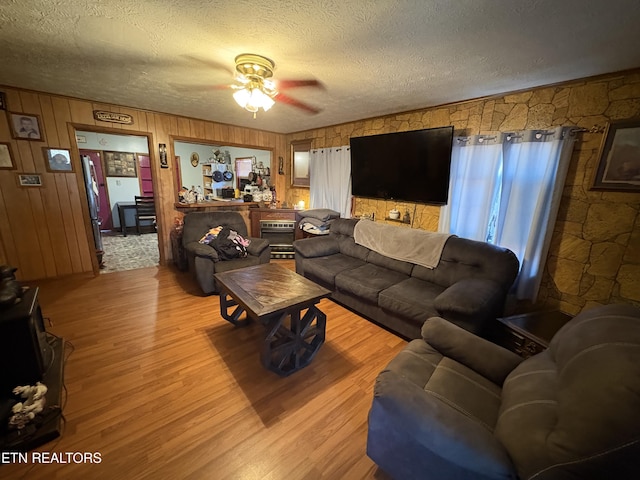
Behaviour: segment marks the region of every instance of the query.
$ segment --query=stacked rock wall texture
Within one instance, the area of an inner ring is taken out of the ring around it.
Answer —
[[[640,304],[640,193],[591,191],[594,171],[600,160],[599,155],[604,134],[600,132],[579,132],[572,159],[545,268],[545,272],[536,307],[556,308],[572,315],[598,304],[619,303]],[[314,148],[348,145],[351,137],[454,125],[455,135],[471,135],[530,129],[545,129],[561,126],[573,126],[591,129],[594,125],[605,127],[607,122],[640,117],[640,71],[633,71],[510,94],[359,121],[290,135],[289,140],[311,139]],[[383,220],[395,206],[403,213],[409,209],[412,227],[435,231],[438,225],[439,207],[416,204],[357,198],[354,207],[354,215],[375,214],[377,220]],[[400,163],[393,162],[390,168],[402,168]],[[305,192],[290,192],[300,196]]]

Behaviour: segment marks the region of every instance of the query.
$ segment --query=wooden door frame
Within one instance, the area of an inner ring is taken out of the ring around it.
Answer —
[[[81,166],[80,149],[76,140],[76,131],[84,131],[123,136],[135,136],[146,137],[150,160],[152,181],[156,203],[157,218],[164,218],[162,201],[156,196],[159,191],[158,179],[154,171],[159,164],[158,152],[153,148],[155,144],[152,133],[134,130],[125,130],[103,126],[89,125],[67,122],[68,133],[71,141],[71,150],[72,162]],[[80,202],[85,224],[86,240],[90,253],[94,250],[94,241],[87,197],[87,192],[82,168],[76,168],[75,172],[79,193],[85,200]],[[164,250],[164,226],[162,222],[157,222],[159,261],[160,265],[166,265]],[[94,276],[99,275],[100,270],[96,254],[90,254]]]

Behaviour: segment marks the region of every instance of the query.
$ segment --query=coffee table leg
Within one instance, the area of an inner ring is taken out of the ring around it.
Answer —
[[[267,320],[267,330],[262,350],[261,358],[264,367],[282,376],[287,376],[307,366],[318,352],[325,339],[326,323],[326,315],[314,305],[310,305],[301,317],[302,309],[286,312],[276,317]],[[284,323],[289,315],[291,320],[288,328]]]
[[[250,322],[248,315],[244,319],[240,319],[240,317],[245,311],[226,291],[220,291],[220,313],[223,318],[236,326],[246,326]],[[235,307],[231,313],[229,313],[229,309]]]

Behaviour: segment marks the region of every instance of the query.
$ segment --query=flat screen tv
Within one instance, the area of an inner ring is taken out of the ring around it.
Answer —
[[[352,194],[356,196],[392,200],[397,200],[436,205],[446,205],[448,196],[451,156],[453,137],[453,126],[351,138],[350,143],[352,183]]]

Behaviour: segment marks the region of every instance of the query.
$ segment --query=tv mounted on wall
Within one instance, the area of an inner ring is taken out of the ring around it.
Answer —
[[[397,200],[436,205],[446,205],[448,196],[451,155],[453,136],[453,126],[352,138],[350,140],[352,187],[352,194],[356,196],[392,200]]]

